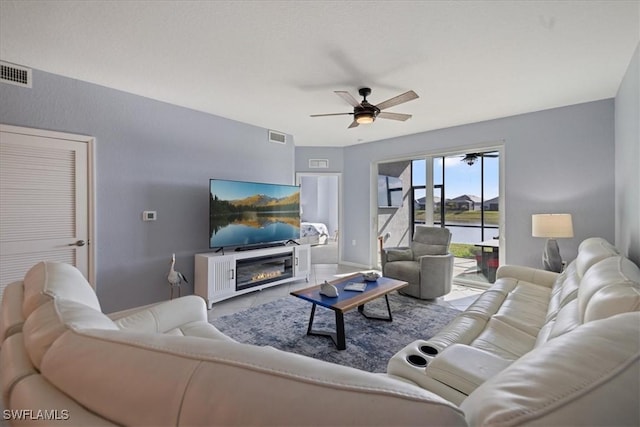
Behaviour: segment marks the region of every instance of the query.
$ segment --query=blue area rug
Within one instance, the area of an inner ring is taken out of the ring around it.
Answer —
[[[389,296],[393,322],[366,319],[355,309],[345,314],[345,329],[347,348],[341,351],[337,349],[330,338],[306,335],[307,327],[312,304],[298,298],[291,296],[211,321],[215,326],[227,335],[240,342],[263,346],[269,345],[279,349],[371,372],[386,372],[387,362],[396,352],[417,339],[428,339],[444,327],[460,312],[457,310],[415,299],[392,292]],[[335,330],[335,317],[333,311],[317,306],[313,329],[320,330]],[[380,298],[365,305],[368,315],[387,316],[385,298]]]

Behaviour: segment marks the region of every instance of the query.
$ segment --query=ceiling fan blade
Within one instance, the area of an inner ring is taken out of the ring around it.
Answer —
[[[349,92],[345,91],[334,91],[334,93],[335,93],[342,98],[348,103],[354,107],[358,107],[360,104]]]
[[[328,114],[314,114],[309,116],[312,117],[316,117],[331,116],[348,115],[352,115],[355,113],[330,113]]]
[[[359,123],[355,120],[347,127],[349,128],[353,128],[359,126]]]
[[[381,110],[383,110],[409,101],[419,97],[413,90],[409,91],[395,97],[389,99],[380,103],[375,106]]]
[[[412,117],[412,115],[408,114],[397,113],[387,112],[380,112],[377,116],[377,118],[392,119],[392,120],[405,121]]]

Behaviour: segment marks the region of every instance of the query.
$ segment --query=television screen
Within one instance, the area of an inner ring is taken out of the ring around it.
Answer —
[[[214,248],[264,244],[280,242],[300,238],[300,186],[248,182],[217,179],[210,179],[210,248]]]

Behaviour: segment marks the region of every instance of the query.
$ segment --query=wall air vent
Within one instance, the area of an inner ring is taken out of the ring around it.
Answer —
[[[286,134],[285,134],[271,130],[268,131],[269,142],[281,144],[286,144]]]
[[[309,159],[309,168],[312,169],[325,169],[329,167],[329,163],[328,159]]]
[[[0,61],[0,82],[12,84],[23,87],[32,88],[32,69],[2,61]]]

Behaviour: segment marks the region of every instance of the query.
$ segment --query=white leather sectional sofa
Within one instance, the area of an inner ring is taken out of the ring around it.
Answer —
[[[12,415],[11,425],[141,426],[288,425],[365,426],[568,425],[581,424],[638,425],[638,391],[640,312],[616,314],[612,312],[632,310],[626,302],[623,309],[600,311],[598,286],[589,284],[587,295],[579,296],[590,274],[585,274],[578,290],[576,309],[586,317],[558,337],[552,326],[541,325],[550,332],[526,354],[505,358],[500,370],[483,360],[501,360],[499,353],[473,345],[466,346],[485,353],[493,359],[479,358],[480,364],[463,352],[459,357],[463,365],[480,366],[475,376],[487,366],[494,374],[470,393],[459,405],[438,395],[442,390],[431,391],[416,374],[426,377],[430,367],[392,370],[393,359],[388,374],[374,374],[273,349],[234,342],[208,323],[205,302],[195,295],[109,315],[103,314],[93,289],[76,269],[64,264],[42,262],[33,267],[22,280],[5,288],[0,325],[0,374],[4,406]],[[470,334],[482,335],[481,330],[491,331],[491,322],[472,324],[486,314],[464,315],[447,330],[426,344],[436,346],[442,354],[430,359],[431,367]],[[609,270],[598,272],[592,283],[600,278],[612,284],[613,298],[634,300],[638,311],[638,267],[620,264],[631,279],[608,278]],[[518,300],[515,289],[522,288],[522,298],[529,295],[522,279],[499,279],[504,289],[490,292],[508,294],[498,304],[489,297],[482,297],[472,310],[482,311],[481,306],[507,308],[512,298],[514,311]],[[570,304],[559,296],[555,324],[561,325],[560,312]],[[540,276],[552,281],[546,274],[531,271],[526,280],[533,285]],[[616,297],[624,286],[637,294]],[[495,344],[509,337],[499,334],[500,329],[495,329]],[[554,299],[555,286],[549,285],[549,300]],[[457,356],[447,360],[455,367]],[[484,338],[487,343],[492,339],[488,331]]]
[[[390,359],[387,370],[389,374],[405,378],[459,405],[467,413],[470,424],[513,425],[523,422],[533,422],[543,425],[640,425],[640,271],[634,263],[619,254],[615,247],[601,238],[590,238],[580,243],[578,257],[560,274],[519,266],[503,266],[498,269],[496,282],[444,329],[430,339],[412,342]],[[468,410],[481,407],[473,412],[481,417],[469,416]]]
[[[413,384],[382,374],[374,374],[273,349],[234,342],[208,323],[204,300],[193,295],[108,316],[102,313],[95,294],[78,270],[68,265],[47,262],[38,264],[29,271],[22,282],[17,282],[6,288],[3,300],[0,358],[3,400],[6,409],[26,419],[10,421],[14,425],[136,426],[297,425],[361,425],[374,426],[434,424],[460,426],[467,425],[462,411],[450,402]]]

